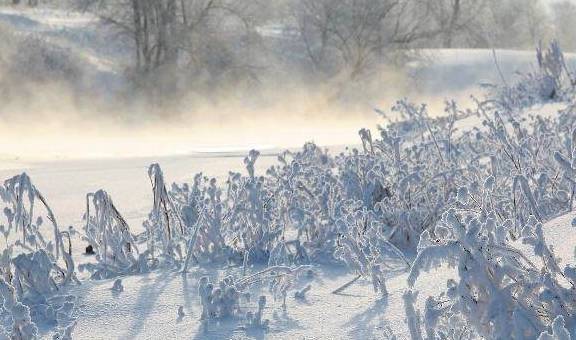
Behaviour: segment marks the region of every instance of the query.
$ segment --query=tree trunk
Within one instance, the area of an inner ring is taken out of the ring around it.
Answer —
[[[453,38],[455,29],[460,15],[461,7],[461,0],[454,0],[452,7],[452,11],[448,27],[444,35],[443,48],[451,48],[453,43]]]

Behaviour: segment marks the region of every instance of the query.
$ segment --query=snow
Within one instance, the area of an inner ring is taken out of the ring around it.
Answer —
[[[220,325],[213,324],[206,335],[199,331],[201,308],[196,292],[200,277],[207,275],[219,275],[208,269],[201,268],[185,275],[178,273],[154,273],[123,278],[124,291],[117,296],[109,289],[113,280],[90,282],[75,290],[79,295],[78,324],[75,331],[75,339],[175,338],[220,339],[230,338],[237,339],[257,338],[263,334],[247,334],[236,322],[225,322]],[[312,288],[304,302],[289,296],[287,312],[283,311],[279,301],[267,308],[265,317],[271,319],[269,332],[265,334],[267,339],[384,339],[388,328],[401,339],[407,339],[407,332],[402,295],[406,286],[406,273],[387,280],[389,296],[379,300],[372,292],[371,282],[361,282],[341,294],[331,294],[333,290],[350,280],[353,276],[340,270],[321,270],[319,276],[312,284]],[[438,293],[437,285],[443,286],[451,271],[439,271],[431,281],[417,285],[421,296]],[[178,320],[178,309],[181,304],[188,313],[182,320]],[[242,304],[242,308],[257,309],[254,301],[249,304]],[[94,330],[99,330],[95,335]]]

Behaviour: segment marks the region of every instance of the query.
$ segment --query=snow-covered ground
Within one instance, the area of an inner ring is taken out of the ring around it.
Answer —
[[[79,296],[79,309],[77,315],[80,321],[76,329],[75,339],[123,339],[130,338],[147,339],[178,338],[213,339],[387,339],[394,334],[399,339],[409,339],[402,296],[406,287],[407,274],[403,273],[390,277],[387,283],[390,296],[384,299],[376,297],[369,282],[362,281],[340,294],[332,294],[334,290],[354,278],[354,275],[340,269],[317,268],[318,277],[313,280],[312,288],[304,301],[289,297],[287,311],[283,310],[279,302],[271,305],[266,311],[266,317],[270,319],[271,325],[268,332],[256,331],[252,333],[245,331],[239,323],[233,321],[214,323],[206,334],[200,330],[201,307],[196,292],[199,278],[207,275],[213,277],[224,272],[206,268],[199,268],[185,275],[178,273],[158,273],[128,277],[123,279],[125,291],[118,295],[111,290],[114,280],[105,280],[84,285],[75,291]],[[445,285],[446,280],[451,277],[451,270],[433,272],[434,279],[416,285],[423,296],[438,294]],[[178,306],[184,306],[186,314],[184,318],[178,319]],[[248,310],[256,310],[255,302],[241,305]],[[94,335],[95,329],[102,331]]]

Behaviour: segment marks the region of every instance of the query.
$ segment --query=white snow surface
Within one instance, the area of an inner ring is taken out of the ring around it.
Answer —
[[[405,316],[402,295],[406,286],[406,274],[394,276],[387,281],[389,296],[384,299],[376,298],[369,281],[360,281],[339,295],[330,293],[354,277],[340,269],[318,268],[318,277],[313,281],[311,290],[303,302],[289,296],[287,311],[283,310],[280,302],[272,303],[266,308],[265,317],[270,320],[270,328],[266,333],[258,331],[248,332],[242,329],[242,325],[232,321],[213,323],[206,334],[199,330],[201,308],[197,294],[198,279],[203,275],[217,276],[225,271],[205,268],[197,268],[186,275],[175,272],[132,276],[123,278],[124,292],[117,294],[109,289],[114,280],[106,280],[86,283],[73,291],[79,295],[77,316],[80,321],[76,327],[74,335],[76,339],[170,339],[183,338],[206,339],[253,339],[386,339],[391,332],[401,339],[407,338],[408,330],[404,320]],[[451,270],[435,272],[432,279],[417,284],[416,288],[421,290],[421,295],[437,294],[450,276]],[[184,306],[186,316],[178,320],[178,309],[180,305]],[[247,310],[255,310],[257,305],[253,303],[241,305]]]

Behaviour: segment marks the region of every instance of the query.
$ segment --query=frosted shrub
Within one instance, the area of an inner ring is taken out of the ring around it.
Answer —
[[[3,212],[4,219],[0,219],[0,230],[3,234],[5,246],[0,254],[0,288],[4,303],[2,308],[12,320],[12,330],[8,330],[11,339],[34,339],[37,335],[37,330],[32,321],[60,325],[66,328],[71,320],[70,316],[75,304],[71,301],[63,303],[58,302],[65,297],[58,295],[63,288],[73,282],[79,283],[75,271],[75,267],[72,257],[72,237],[75,233],[73,227],[61,232],[54,215],[46,200],[24,172],[7,180],[0,187],[0,197],[4,203]],[[44,220],[50,221],[47,226]]]
[[[408,282],[411,287],[423,271],[432,269],[444,264],[457,268],[457,278],[447,282],[446,291],[439,296],[427,298],[422,321],[420,312],[414,309],[414,295],[406,295],[407,314],[412,335],[419,339],[422,327],[428,338],[534,338],[564,335],[562,329],[573,329],[571,289],[566,288],[566,280],[570,281],[571,267],[562,271],[552,248],[545,243],[541,223],[572,209],[574,196],[573,165],[574,117],[570,107],[559,113],[556,118],[521,116],[505,105],[488,100],[478,103],[475,113],[483,118],[483,126],[455,138],[449,145],[437,137],[438,150],[451,149],[453,166],[460,178],[453,181],[440,212],[444,217],[422,232],[417,249],[418,255],[412,266]],[[533,263],[530,256],[517,248],[520,241],[529,246],[540,262]]]
[[[541,331],[544,322],[525,307],[534,305],[537,300],[538,270],[522,253],[506,244],[505,233],[506,226],[497,225],[492,218],[481,220],[470,218],[465,221],[453,211],[448,211],[437,228],[443,228],[444,238],[432,239],[427,231],[421,238],[418,256],[414,262],[408,281],[412,287],[423,270],[430,270],[443,262],[458,269],[459,281],[448,280],[447,292],[436,302],[430,299],[427,303],[425,326],[427,333],[440,336],[438,331],[447,327],[441,323],[449,322],[452,316],[465,315],[469,324],[480,334],[487,337],[517,338],[536,337]]]
[[[573,315],[575,297],[573,289],[566,287],[565,279],[573,286],[575,269],[568,267],[562,272],[552,248],[546,244],[542,230],[542,224],[532,217],[521,229],[521,241],[530,246],[535,254],[541,261],[541,267],[534,263],[512,243],[509,236],[512,226],[497,223],[493,212],[485,215],[459,214],[450,209],[436,227],[438,238],[432,238],[427,230],[421,237],[418,256],[414,261],[408,281],[412,287],[424,270],[429,270],[444,263],[457,268],[459,279],[447,281],[447,290],[438,297],[429,297],[426,302],[424,327],[429,337],[443,337],[453,333],[459,324],[469,324],[473,328],[461,336],[472,337],[474,333],[489,338],[536,338],[559,316],[566,320],[567,328],[572,329],[575,321]],[[554,321],[553,328],[557,334],[559,321]]]
[[[234,249],[243,255],[244,264],[253,263],[267,263],[270,252],[281,232],[272,215],[274,204],[272,194],[266,186],[266,177],[256,177],[254,173],[254,165],[259,155],[256,151],[252,150],[244,160],[249,176],[245,177],[238,173],[231,173],[226,184],[226,205],[229,209],[226,214],[230,217],[225,229],[226,238],[235,240]]]
[[[57,224],[50,208],[43,197],[33,184],[27,175],[24,173],[6,180],[0,190],[0,196],[6,205],[3,211],[6,218],[7,225],[3,225],[4,235],[7,241],[10,237],[10,240],[21,249],[31,251],[35,249],[45,249],[57,259],[60,258],[62,250],[62,238]],[[51,231],[42,229],[43,223],[43,219],[37,210],[41,209],[42,204],[46,211],[48,219],[52,222],[53,227]],[[38,200],[40,203],[40,207],[35,206]]]
[[[168,196],[173,198],[177,210],[189,233],[186,264],[202,259],[236,261],[241,258],[245,268],[251,263],[266,262],[270,265],[283,265],[341,261],[343,257],[334,255],[342,239],[363,243],[346,228],[339,230],[338,223],[360,211],[368,212],[372,221],[378,225],[374,230],[379,241],[403,250],[414,250],[421,232],[434,224],[444,209],[452,203],[456,191],[463,181],[461,176],[474,169],[463,168],[458,163],[466,162],[460,146],[452,139],[454,119],[444,121],[433,129],[425,107],[417,107],[405,102],[399,102],[396,109],[412,119],[422,131],[416,143],[410,144],[401,142],[414,136],[403,136],[395,126],[381,130],[381,139],[373,139],[370,131],[362,130],[361,135],[364,145],[364,153],[354,150],[332,158],[314,144],[308,142],[300,152],[285,152],[279,156],[280,164],[269,169],[266,176],[257,177],[253,169],[259,153],[253,151],[244,159],[248,176],[231,173],[225,187],[221,189],[214,180],[198,174],[191,185],[174,185]],[[366,275],[375,276],[380,265],[360,270]],[[350,226],[363,221],[351,221]],[[454,116],[459,114],[453,105]]]
[[[198,294],[200,298],[202,306],[202,312],[200,318],[205,329],[208,325],[209,320],[214,319],[225,319],[229,318],[240,317],[240,294],[235,285],[232,277],[228,277],[221,281],[219,283],[216,287],[211,283],[207,277],[202,277],[199,283]]]
[[[153,207],[148,219],[144,224],[146,228],[146,238],[148,250],[153,258],[158,254],[169,263],[183,260],[182,242],[184,242],[186,234],[184,229],[184,225],[173,201],[167,190],[164,180],[163,172],[158,164],[151,164],[148,170],[148,175],[152,184],[153,196]]]
[[[272,254],[269,263],[274,265],[281,264],[305,264],[311,262],[330,262],[333,257],[337,236],[335,222],[342,214],[341,209],[345,207],[349,202],[342,197],[341,187],[333,173],[335,162],[328,154],[313,143],[306,143],[300,152],[284,152],[278,158],[280,164],[269,169],[267,173],[270,178],[275,205],[275,217],[282,230],[282,237]]]
[[[92,271],[92,278],[105,278],[121,274],[138,271],[142,266],[139,265],[139,252],[133,236],[130,231],[128,225],[115,206],[110,196],[104,190],[100,190],[95,193],[87,195],[87,210],[84,217],[86,221],[84,232],[84,240],[88,242],[91,246],[96,255],[97,264],[88,264],[81,267]],[[143,262],[148,259],[142,259]]]
[[[224,192],[217,184],[215,179],[208,179],[200,174],[196,176],[192,185],[174,185],[171,194],[175,199],[177,208],[187,227],[191,231],[187,249],[187,265],[191,259],[214,261],[221,260],[243,262],[245,267],[248,263],[266,262],[279,234],[279,230],[273,222],[270,214],[272,210],[271,195],[266,189],[265,178],[254,176],[254,165],[260,153],[252,150],[244,161],[248,172],[247,177],[237,173],[230,173]]]
[[[174,184],[172,188],[171,194],[175,199],[177,208],[188,231],[188,240],[186,248],[186,260],[185,269],[193,259],[196,263],[197,261],[215,262],[229,259],[232,256],[230,248],[226,243],[224,237],[223,230],[225,219],[224,205],[221,198],[222,193],[220,188],[217,187],[215,179],[209,179],[199,174],[195,176],[193,185],[189,187],[186,183],[181,186]]]
[[[543,48],[541,44],[536,50],[536,56],[538,68],[536,71],[524,74],[510,85],[498,86],[490,86],[493,90],[490,96],[501,106],[506,109],[512,110],[519,109],[543,102],[566,100],[572,98],[576,80],[572,71],[568,68],[564,58],[564,55],[557,41],[552,41],[547,48]]]
[[[405,270],[410,264],[399,249],[387,241],[389,236],[384,234],[385,229],[383,223],[378,221],[374,213],[366,211],[359,211],[349,215],[345,218],[338,221],[337,224],[341,236],[338,241],[338,245],[336,249],[335,256],[345,262],[348,266],[356,271],[359,275],[371,278],[373,285],[374,291],[382,296],[387,295],[384,272],[381,270],[392,271]]]
[[[397,123],[393,123],[385,128],[380,128],[381,138],[371,141],[371,155],[352,155],[346,162],[354,161],[364,173],[356,182],[363,183],[373,183],[356,191],[369,194],[370,200],[364,199],[363,206],[373,211],[381,222],[389,241],[396,246],[406,251],[413,251],[416,247],[420,234],[434,224],[442,213],[452,202],[457,188],[461,187],[470,168],[463,152],[461,142],[454,137],[454,120],[460,114],[454,105],[447,103],[447,109],[451,110],[451,118],[434,121],[429,117],[426,106],[417,106],[405,101],[399,101],[392,109],[407,120]],[[354,162],[350,167],[354,170]],[[353,170],[355,174],[361,173]]]
[[[1,222],[6,245],[0,258],[0,274],[10,282],[14,277],[18,282],[18,294],[21,296],[31,290],[31,294],[46,294],[73,281],[77,281],[75,274],[75,267],[71,252],[71,235],[75,230],[61,231],[50,207],[41,193],[32,183],[29,177],[24,173],[4,181],[4,186],[0,186],[0,196],[5,204],[3,211],[6,219],[6,224]],[[43,225],[44,217],[52,223],[51,228]],[[61,267],[65,265],[65,269]]]
[[[35,324],[31,321],[29,308],[18,301],[16,292],[13,286],[7,282],[2,278],[0,278],[0,295],[2,298],[3,303],[2,307],[8,314],[12,328],[7,330],[10,339],[19,340],[23,340],[36,339],[38,336],[38,330]]]
[[[512,116],[505,121],[497,111],[491,118],[486,112],[494,109],[481,104],[478,109],[485,117],[483,122],[485,130],[477,131],[474,138],[468,143],[466,152],[473,158],[472,164],[474,168],[470,182],[467,186],[468,198],[467,202],[459,202],[458,208],[466,210],[494,210],[500,222],[510,221],[514,226],[512,237],[518,237],[519,229],[532,215],[541,221],[571,209],[571,200],[572,184],[567,177],[558,176],[558,172],[562,169],[562,155],[554,150],[565,150],[565,144],[570,142],[572,129],[556,120],[528,117],[523,124]]]
[[[573,76],[566,64],[563,53],[558,42],[554,40],[549,45],[548,49],[543,49],[540,43],[536,51],[538,64],[542,79],[540,94],[542,98],[554,98],[557,96],[563,96],[562,92],[573,88],[576,84],[572,78]]]
[[[311,270],[310,266],[287,267],[283,266],[273,266],[259,272],[236,279],[231,276],[226,277],[216,285],[212,284],[208,277],[202,277],[199,282],[198,292],[202,306],[201,320],[205,331],[209,325],[209,320],[244,319],[247,328],[267,328],[269,321],[263,318],[264,310],[266,303],[266,297],[262,295],[258,300],[257,310],[243,312],[241,306],[241,299],[251,300],[247,292],[250,287],[269,283],[270,292],[275,299],[280,298],[284,309],[286,309],[286,298],[289,291],[295,287],[297,280]],[[309,285],[301,291],[297,291],[295,295],[304,298],[304,294],[311,289]]]

